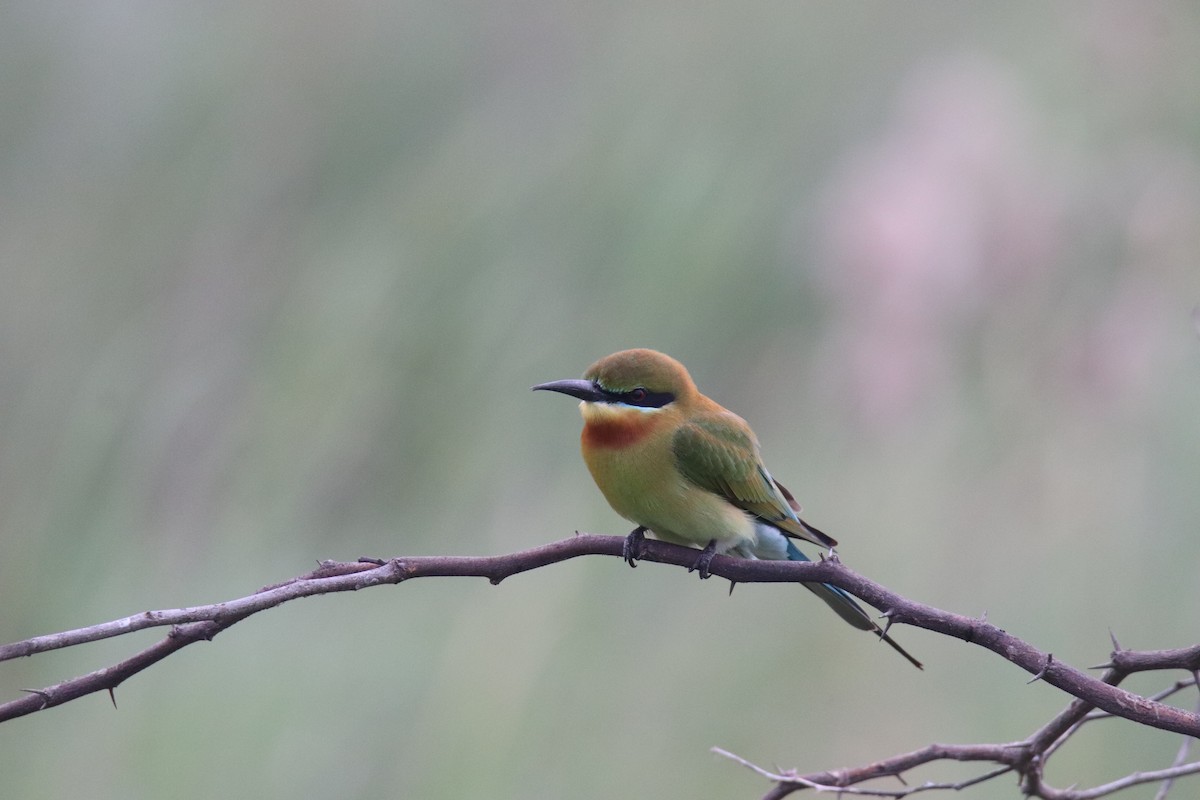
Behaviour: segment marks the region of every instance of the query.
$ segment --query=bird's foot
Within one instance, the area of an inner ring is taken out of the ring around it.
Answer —
[[[706,547],[701,552],[695,563],[688,571],[698,571],[699,577],[703,580],[708,579],[711,575],[710,568],[711,562],[716,553],[716,549],[717,543],[715,539],[710,541]]]
[[[632,531],[625,539],[622,550],[622,556],[628,565],[633,569],[637,566],[637,562],[642,556],[645,539],[646,527],[639,526]]]

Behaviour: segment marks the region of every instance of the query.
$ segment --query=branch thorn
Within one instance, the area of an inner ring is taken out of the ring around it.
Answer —
[[[49,693],[43,690],[35,689],[20,689],[20,691],[31,694],[37,694],[43,701],[42,709],[47,708],[50,704],[51,698]]]
[[[1044,664],[1037,674],[1034,675],[1031,679],[1027,681],[1027,685],[1042,679],[1046,674],[1053,662],[1053,653],[1048,653],[1045,664]]]

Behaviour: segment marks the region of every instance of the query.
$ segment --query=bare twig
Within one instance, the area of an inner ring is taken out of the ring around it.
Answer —
[[[1020,742],[1007,745],[956,745],[934,744],[915,751],[860,767],[802,775],[794,773],[773,773],[741,757],[720,748],[712,748],[712,752],[735,761],[777,784],[762,800],[777,800],[802,789],[811,789],[821,792],[832,792],[839,795],[893,798],[903,798],[916,793],[934,790],[960,790],[1013,771],[1013,765],[1006,765],[975,777],[957,782],[928,782],[911,786],[905,785],[895,789],[867,788],[855,785],[868,781],[886,777],[897,777],[917,766],[939,760],[980,761],[1003,764],[1010,760],[1015,763],[1023,757]]]
[[[1178,763],[1167,769],[1134,773],[1114,781],[1088,789],[1057,789],[1046,784],[1039,778],[1032,783],[1026,779],[1032,771],[1040,772],[1044,764],[1025,741],[1005,744],[949,745],[937,744],[861,767],[800,775],[794,772],[774,773],[720,748],[713,748],[713,752],[739,763],[776,784],[763,796],[763,800],[779,800],[795,792],[807,789],[838,794],[902,799],[917,793],[935,790],[961,790],[1015,771],[1022,776],[1022,792],[1025,796],[1054,800],[1096,800],[1133,786],[1160,781],[1171,781],[1179,777],[1200,773],[1200,762]],[[939,760],[977,761],[1003,765],[976,776],[957,782],[928,782],[891,789],[857,786],[863,783],[885,777],[898,777],[910,769]]]
[[[1172,766],[1176,768],[1182,767],[1188,759],[1192,738],[1185,736],[1182,741],[1175,760]],[[1155,795],[1154,800],[1166,800],[1174,784],[1176,776],[1172,775],[1164,780]],[[1193,672],[1192,685],[1200,686],[1200,673]],[[1195,706],[1197,713],[1200,713],[1200,699]]]

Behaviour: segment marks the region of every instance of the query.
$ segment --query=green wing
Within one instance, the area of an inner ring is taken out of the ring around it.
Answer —
[[[799,507],[788,492],[772,478],[763,465],[757,441],[743,426],[717,418],[696,420],[682,426],[673,437],[672,448],[679,470],[689,481],[728,500],[732,504],[779,528],[784,533],[827,547],[837,545],[834,540],[803,522],[798,516]]]

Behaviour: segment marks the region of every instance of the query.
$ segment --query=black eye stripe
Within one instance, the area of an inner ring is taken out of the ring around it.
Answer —
[[[638,387],[632,390],[624,392],[615,392],[611,395],[613,402],[618,402],[633,406],[652,408],[660,408],[674,401],[676,396],[668,392],[652,392],[642,387]]]

